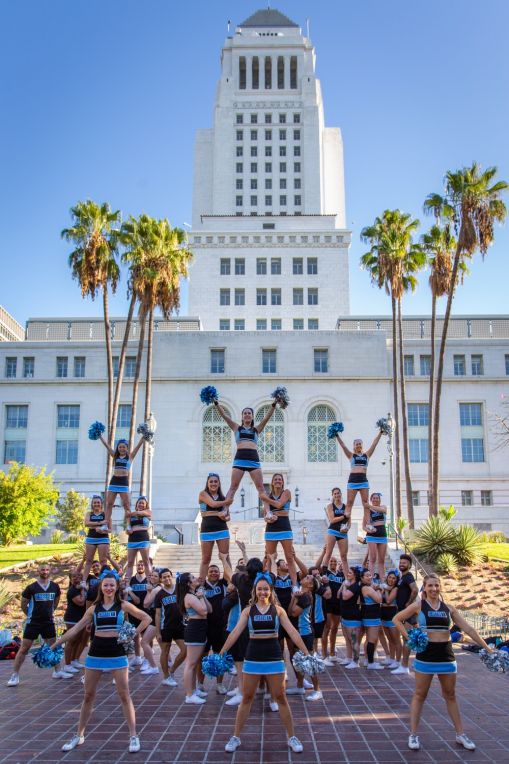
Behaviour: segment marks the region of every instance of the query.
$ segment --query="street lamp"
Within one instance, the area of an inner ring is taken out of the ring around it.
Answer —
[[[244,487],[242,487],[240,492],[241,500],[241,508],[244,508],[245,504],[245,491]]]
[[[389,456],[390,480],[390,524],[394,529],[394,505],[395,501],[394,486],[393,461],[394,456],[393,439],[395,426],[395,422],[390,411],[388,412],[387,421],[389,428],[389,433],[387,439],[387,448]]]
[[[151,509],[152,509],[152,478],[153,472],[152,467],[154,448],[154,442],[148,444],[148,473],[149,471],[148,480],[148,502]],[[147,424],[149,428],[154,434],[157,428],[157,422],[152,412],[151,412],[147,420]]]
[[[307,543],[308,528],[305,526],[302,527],[303,544],[306,545]]]
[[[295,505],[298,509],[299,505],[299,489],[297,486],[295,489]]]

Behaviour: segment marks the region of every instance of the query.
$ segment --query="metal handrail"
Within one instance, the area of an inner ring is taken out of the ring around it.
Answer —
[[[509,638],[509,618],[503,616],[497,617],[474,611],[457,610],[460,614],[482,637],[495,636],[501,636],[505,642]]]
[[[412,551],[408,545],[407,541],[403,538],[394,525],[389,523],[388,525],[390,533],[392,533],[396,540],[396,549],[398,549],[398,540],[405,551],[404,552],[410,556],[416,571],[416,578],[419,574],[423,577],[429,574],[430,572],[417,557]]]
[[[254,506],[238,510],[231,512],[231,515],[245,514],[245,513],[250,511],[255,510],[259,513],[259,507],[256,505]],[[291,508],[289,511],[294,513],[294,515],[293,519],[295,519],[295,513],[303,514],[304,514],[304,511],[302,510]],[[263,519],[259,517],[255,519]]]
[[[170,528],[172,528],[177,532],[178,536],[178,545],[184,545],[184,534],[181,528],[174,524],[170,524]]]

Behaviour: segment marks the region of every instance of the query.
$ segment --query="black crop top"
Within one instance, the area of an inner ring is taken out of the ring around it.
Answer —
[[[449,609],[441,599],[438,610],[433,609],[427,600],[423,599],[421,603],[421,610],[418,619],[418,625],[428,631],[449,631],[452,624],[452,621]]]
[[[253,604],[250,609],[248,621],[248,626],[250,635],[257,636],[278,636],[279,626],[279,619],[276,608],[272,603],[266,613],[261,613],[256,604]]]

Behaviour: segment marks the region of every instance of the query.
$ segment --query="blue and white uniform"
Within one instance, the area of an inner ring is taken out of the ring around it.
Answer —
[[[94,633],[89,652],[85,659],[85,668],[103,671],[128,668],[128,658],[123,646],[117,642],[118,631],[124,622],[124,613],[120,604],[114,603],[110,609],[106,609],[102,603],[97,603],[94,607],[93,623]],[[116,632],[117,636],[101,636],[105,632]]]
[[[369,596],[363,594],[363,589],[368,588],[361,586],[360,592],[361,606],[361,615],[362,625],[365,627],[372,627],[381,626],[381,605],[378,603]]]
[[[387,596],[389,593],[386,589],[382,593],[381,613],[381,617],[382,625],[386,628],[395,628],[395,625],[392,620],[395,615],[397,614],[398,610],[395,599],[390,605],[387,601]]]
[[[242,448],[241,442],[250,441],[256,445],[258,441],[258,431],[256,427],[246,428],[241,424],[235,432],[235,438],[237,445],[237,449],[232,466],[243,471],[252,471],[256,469],[261,469],[260,459],[256,449]]]
[[[375,522],[384,521],[384,525],[374,525],[374,530],[367,532],[366,539],[367,543],[388,544],[387,532],[387,528],[385,524],[386,514],[382,512],[371,509],[369,510],[370,516],[370,523],[372,524]]]
[[[216,516],[203,517],[203,513],[210,511],[215,511],[204,502],[200,502],[200,512],[202,515],[200,531],[200,541],[215,541],[230,538],[229,530],[226,521]],[[218,498],[211,497],[215,502]]]
[[[184,632],[184,641],[187,646],[205,646],[207,642],[207,618],[198,614],[196,610],[192,607],[186,607],[186,618]]]
[[[279,627],[279,619],[275,605],[271,604],[265,613],[261,613],[257,605],[253,604],[250,609],[248,621],[249,640],[243,665],[244,674],[267,675],[285,673],[285,665],[278,637]]]
[[[117,475],[113,474],[110,479],[107,490],[116,493],[129,493],[129,475]],[[128,472],[131,470],[132,462],[128,456],[123,457],[119,455],[114,458],[114,469],[122,469]]]
[[[350,628],[358,628],[362,626],[360,602],[360,583],[354,582],[348,586],[348,591],[352,592],[353,596],[348,599],[341,598],[341,613],[343,626]],[[344,588],[342,594],[344,594],[346,590]]]
[[[365,467],[366,471],[362,472],[351,472],[348,479],[347,488],[351,490],[369,489],[369,483],[367,479],[367,468],[369,462],[369,458],[367,454],[363,453],[364,454],[352,454],[350,461],[352,467]]]
[[[422,599],[421,610],[418,616],[418,627],[428,632],[442,633],[449,638],[442,642],[429,642],[424,650],[416,654],[413,667],[416,672],[427,674],[436,674],[457,673],[457,666],[449,631],[452,625],[452,621],[449,609],[444,602],[440,599],[438,609],[434,610],[427,600]]]
[[[150,519],[146,516],[139,516],[136,514],[131,514],[129,522],[132,532],[128,537],[127,549],[146,549],[150,547],[150,541],[148,529],[150,525]]]
[[[274,541],[293,540],[293,533],[291,527],[289,516],[279,516],[278,513],[290,510],[291,502],[289,499],[280,510],[269,504],[271,512],[277,517],[275,523],[266,524],[265,535],[265,541]],[[279,502],[279,497],[275,497],[272,493],[269,494],[269,498]]]
[[[332,505],[334,516],[334,518],[340,518],[339,522],[330,523],[330,524],[327,530],[327,535],[329,535],[339,539],[346,539],[348,536],[348,531],[340,531],[341,526],[349,521],[345,514],[345,504],[342,504],[341,507],[337,507],[332,501]]]
[[[87,545],[106,545],[110,543],[109,534],[100,533],[96,528],[89,527],[85,541]],[[89,518],[91,522],[97,522],[102,523],[105,530],[107,529],[107,525],[105,521],[105,512],[103,508],[100,512],[90,511]]]
[[[302,611],[299,615],[291,618],[292,623],[298,631],[304,643],[309,651],[313,653],[314,635],[312,618],[313,598],[311,594],[307,592],[296,596],[295,603]]]

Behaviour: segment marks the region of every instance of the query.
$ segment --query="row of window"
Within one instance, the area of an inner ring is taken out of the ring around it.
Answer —
[[[282,261],[280,257],[273,257],[269,262],[267,258],[256,258],[256,275],[267,275],[270,271],[270,275],[282,275]],[[220,258],[220,275],[246,275],[246,262],[245,258],[234,258],[233,271],[231,258]],[[292,271],[293,275],[304,275],[304,257],[292,258]],[[306,271],[308,275],[318,275],[318,258],[314,257],[310,257],[306,259]]]
[[[59,404],[57,407],[57,429],[78,429],[80,425],[80,404]],[[6,406],[5,428],[14,430],[19,429],[26,429],[28,426],[28,404],[14,405],[10,404]],[[117,428],[126,428],[130,427],[132,412],[132,404],[119,404],[117,416]]]
[[[292,244],[306,244],[310,242],[330,244],[334,241],[339,243],[343,242],[344,237],[338,234],[333,236],[329,234],[322,235],[318,234],[309,235],[305,234],[300,235],[279,233],[274,237],[271,233],[262,237],[259,234],[249,235],[244,234],[240,236],[234,235],[230,235],[227,237],[223,235],[215,236],[209,234],[205,236],[197,235],[193,237],[193,243],[197,245],[206,244],[214,244],[223,245],[227,243],[232,244],[259,244],[263,242],[270,245],[274,242],[281,244],[287,243]],[[265,222],[261,224],[263,230],[274,230],[276,223],[269,223]],[[381,322],[378,320],[376,329],[381,329]]]
[[[241,195],[236,195],[235,202],[236,207],[240,207],[244,206],[244,197]],[[288,206],[288,200],[287,195],[279,195],[279,206]],[[250,195],[249,200],[250,206],[258,206],[258,195]],[[272,195],[265,195],[264,200],[265,206],[273,206],[273,199]],[[293,202],[295,206],[302,206],[302,199],[301,195],[294,195]]]
[[[232,290],[228,288],[221,288],[219,291],[219,302],[220,306],[229,306],[232,304],[236,306],[244,306],[246,303],[246,290],[243,288],[236,288]],[[278,306],[282,306],[282,292],[281,288],[270,288],[270,302],[267,288],[256,288],[256,305],[261,306],[269,305]],[[307,288],[307,305],[314,306],[318,305],[318,288]],[[304,289],[300,288],[293,288],[293,305],[304,305]],[[231,293],[233,290],[233,304],[231,300]]]
[[[285,89],[285,85],[289,85],[289,89],[297,89],[297,56],[291,56],[287,62],[284,56],[278,56],[273,58],[268,56],[253,56],[250,61],[250,67],[245,56],[239,56],[238,77],[238,85],[239,89],[244,90],[248,88],[248,70],[250,73],[250,78],[249,85],[250,89],[256,90],[260,89],[261,83],[261,79],[260,74],[263,73],[263,86],[265,90],[272,90],[274,78],[274,87],[280,90]]]
[[[272,190],[273,186],[273,182],[271,178],[265,178],[264,185],[265,190]],[[301,178],[294,178],[293,186],[295,190],[300,190],[302,187],[302,182]],[[280,190],[286,190],[288,187],[286,178],[279,178],[279,186]],[[255,177],[250,180],[250,190],[258,190],[258,181]],[[236,178],[236,190],[244,190],[244,181],[240,178]]]
[[[429,504],[429,493],[424,491],[414,490],[412,493],[412,502],[413,506],[421,506],[426,499],[426,504]],[[461,502],[462,506],[474,506],[475,498],[473,490],[468,489],[466,490],[461,490]],[[480,506],[493,506],[493,493],[491,489],[480,490]]]
[[[273,173],[273,162],[266,162],[260,164],[260,170],[263,165],[265,173]],[[244,162],[236,162],[235,167],[236,174],[242,174],[244,171]],[[249,165],[249,171],[254,174],[258,173],[258,162],[251,162]],[[279,173],[287,173],[287,162],[279,162]],[[300,146],[293,146],[293,157],[301,157],[301,151]],[[301,171],[301,163],[294,163],[294,172],[297,173]],[[246,163],[246,171],[248,166]]]
[[[273,124],[273,114],[268,112],[264,113],[264,124]],[[279,124],[287,124],[287,114],[282,112],[275,116],[277,116]],[[258,113],[254,112],[250,114],[250,125],[258,124]],[[244,113],[236,113],[236,124],[239,125],[244,124]],[[293,113],[293,124],[301,124],[301,113]]]
[[[483,418],[482,403],[460,403],[459,407],[461,434],[461,440],[462,462],[467,463],[481,463],[485,461]],[[429,463],[429,442],[426,431],[418,428],[427,428],[429,424],[429,403],[408,403],[407,412],[409,432],[409,447],[410,461],[414,463]]]
[[[71,369],[73,369],[73,378],[85,378],[86,364],[86,358],[83,356],[75,356],[71,362],[68,356],[57,356],[56,360],[55,375],[58,378],[69,378]],[[35,374],[35,357],[23,357],[22,362],[22,378],[34,378]],[[7,357],[5,364],[5,378],[17,378],[18,361],[17,357]],[[126,356],[125,360],[124,373],[124,378],[134,378],[136,366],[136,356]],[[118,376],[119,360],[119,356],[113,356],[113,368],[114,376]]]
[[[232,323],[230,319],[224,318],[219,320],[219,330],[224,331],[230,331],[232,327]],[[264,331],[268,330],[269,326],[268,320],[264,318],[262,319],[256,319],[256,331]],[[273,318],[270,322],[270,329],[273,331],[282,331],[282,320],[278,318]],[[232,328],[236,331],[245,331],[245,319],[234,319]],[[319,318],[308,318],[307,323],[308,330],[319,330]],[[304,318],[293,318],[293,330],[304,330]]]
[[[482,376],[484,372],[483,354],[472,354],[470,357],[470,367],[472,376]],[[466,355],[453,355],[453,370],[455,376],[466,376]],[[431,368],[431,355],[420,355],[420,372],[421,376],[429,376]],[[404,355],[404,372],[405,376],[415,376],[415,364],[413,355]],[[509,374],[509,355],[505,355],[505,368],[506,374]]]
[[[248,131],[244,131],[243,129],[236,129],[236,141],[243,141],[249,131],[249,136],[252,141],[258,140],[259,136],[263,135],[263,136],[266,141],[270,141],[273,139],[273,135],[278,134],[279,140],[286,140],[291,134],[294,140],[301,140],[301,129],[293,129],[293,131],[289,131],[285,128],[281,128],[277,131],[273,131],[271,127],[259,132],[257,128],[253,128]]]
[[[226,367],[226,351],[223,347],[210,350],[210,372],[216,374],[224,374]],[[277,373],[277,351],[274,349],[262,349],[261,369],[263,374],[272,374]],[[328,349],[313,349],[313,368],[315,373],[327,373],[329,370],[329,358]]]

